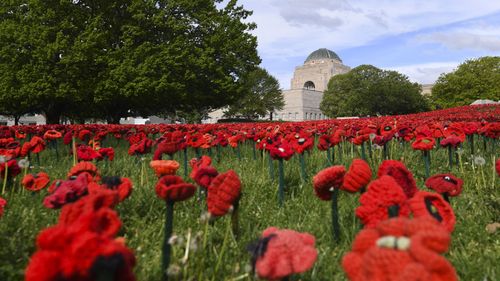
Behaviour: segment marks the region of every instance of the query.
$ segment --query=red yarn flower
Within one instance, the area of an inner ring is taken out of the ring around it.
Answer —
[[[343,179],[343,183],[341,189],[352,193],[357,192],[362,188],[368,185],[370,181],[372,176],[372,172],[370,167],[367,162],[361,159],[354,159],[351,164],[348,171],[345,175]]]
[[[440,224],[450,232],[454,231],[454,226],[456,222],[456,219],[452,208],[449,203],[444,200],[442,196],[436,193],[432,193],[423,191],[420,191],[415,194],[416,195],[407,202],[414,218],[424,217],[428,218],[432,218],[439,222]]]
[[[409,216],[410,211],[406,203],[407,198],[402,189],[393,177],[385,175],[370,183],[365,193],[361,195],[360,200],[361,206],[357,207],[355,212],[357,217],[361,219],[362,223],[367,227],[375,227],[380,222],[389,218],[388,208],[392,206],[397,206],[399,209],[399,216]]]
[[[63,181],[56,181],[55,185],[55,189],[53,193],[44,198],[43,205],[48,208],[55,209],[59,208],[68,203],[73,202],[84,196],[88,193],[88,173],[80,173],[75,179],[71,179]]]
[[[288,161],[294,154],[294,150],[292,148],[288,143],[284,142],[280,144],[274,145],[266,147],[269,151],[271,158],[275,160],[279,159],[283,159]]]
[[[226,172],[220,174],[214,178],[208,188],[207,201],[207,205],[209,213],[214,216],[222,216],[229,212],[229,211],[238,201],[240,197],[241,191],[241,182],[237,174],[233,170],[229,170]]]
[[[200,187],[207,189],[209,185],[210,185],[212,181],[218,174],[218,172],[214,167],[210,166],[205,166],[207,167],[202,167],[196,170],[196,172],[193,179]]]
[[[314,264],[317,258],[317,251],[315,247],[315,237],[308,233],[300,233],[293,230],[284,229],[283,230],[273,227],[265,229],[260,239],[255,245],[251,245],[249,249],[251,250],[253,256],[252,261],[255,271],[259,277],[268,280],[279,280],[294,274],[302,273],[310,269]]]
[[[454,148],[456,148],[459,144],[463,142],[459,137],[452,135],[450,136],[445,138],[440,141],[440,146],[442,147],[446,147],[450,146]]]
[[[44,150],[46,145],[45,141],[41,138],[37,136],[34,136],[30,141],[30,152],[37,154]]]
[[[189,161],[189,164],[192,169],[191,173],[190,174],[190,178],[194,179],[197,171],[201,168],[210,166],[212,162],[212,159],[208,156],[204,155],[200,157],[202,158],[196,159],[198,158],[194,158]]]
[[[407,198],[411,198],[417,191],[417,186],[412,174],[406,167],[402,162],[395,160],[384,160],[380,166],[379,165],[378,176],[379,178],[384,175],[388,175],[394,178],[398,184],[403,190],[407,197]]]
[[[69,178],[77,176],[81,174],[82,173],[87,173],[92,177],[93,181],[97,181],[96,182],[100,180],[100,174],[97,168],[93,163],[89,162],[80,162],[71,168],[67,176]]]
[[[352,251],[347,253],[342,260],[342,266],[350,281],[361,281],[380,280],[389,281],[412,280],[453,281],[459,280],[452,265],[441,254],[447,250],[451,241],[450,234],[432,220],[422,219],[395,218],[380,223],[377,227],[360,231],[353,242]]]
[[[27,174],[22,180],[22,185],[28,190],[33,191],[37,191],[42,189],[48,185],[50,181],[48,174],[43,172],[39,172],[38,174]]]
[[[7,204],[7,202],[4,198],[0,197],[0,219],[3,216],[4,210]]]
[[[44,139],[49,140],[55,140],[62,137],[62,133],[56,130],[48,130],[44,133],[43,137]]]
[[[164,200],[169,201],[177,202],[178,201],[183,201],[188,199],[194,195],[196,188],[193,184],[185,183],[181,177],[173,175],[165,175],[159,179],[156,185],[155,190],[158,196]]]
[[[101,209],[106,208],[114,208],[119,202],[119,194],[115,191],[101,188],[95,190],[87,196],[85,196],[76,202],[64,205],[61,209],[61,212],[59,218],[59,224],[64,225],[70,225],[76,221],[82,215],[91,212],[95,212]]]
[[[427,151],[432,150],[434,146],[436,141],[435,140],[433,137],[419,137],[412,143],[412,147],[414,150],[418,150]]]
[[[457,196],[461,193],[463,184],[463,180],[453,175],[454,174],[438,174],[434,175],[426,180],[425,185],[429,188],[437,192],[442,194],[446,193],[450,196]]]
[[[151,150],[153,143],[153,141],[147,138],[145,138],[140,141],[132,144],[131,145],[128,151],[128,154],[131,155],[142,154],[149,153]]]
[[[21,170],[15,159],[11,159],[5,163],[1,163],[0,166],[0,178],[3,179],[4,179],[5,175],[5,171],[7,168],[7,178],[10,179],[11,179],[18,175],[21,171]]]
[[[94,194],[104,189],[109,190],[115,191],[118,195],[119,199],[119,202],[121,202],[128,198],[132,192],[132,183],[130,179],[126,178],[121,178],[117,176],[110,177],[103,177],[101,185],[97,183],[93,182],[94,183],[89,183],[88,188],[90,194]]]
[[[332,192],[334,188],[340,188],[343,182],[345,171],[345,166],[337,165],[324,169],[314,176],[313,181],[313,186],[316,196],[325,201],[331,200],[332,196]]]

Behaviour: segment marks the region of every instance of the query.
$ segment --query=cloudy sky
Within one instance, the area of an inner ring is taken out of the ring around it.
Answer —
[[[500,55],[500,1],[487,0],[318,0],[239,0],[245,8],[254,12],[250,19],[259,26],[254,32],[259,42],[258,50],[262,60],[262,66],[278,79],[283,89],[288,89],[295,66],[301,65],[309,53],[319,48],[327,48],[336,52],[347,66],[354,67],[363,64],[371,64],[384,69],[396,70],[405,74],[412,80],[424,84],[433,83],[441,73],[450,71],[465,60],[482,56]]]

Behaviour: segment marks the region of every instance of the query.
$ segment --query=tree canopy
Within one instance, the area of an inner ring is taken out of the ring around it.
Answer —
[[[434,105],[444,108],[467,105],[469,105],[476,100],[481,99],[500,100],[500,57],[484,57],[467,61],[463,63],[453,72],[441,74],[436,83],[432,89],[431,99]]]
[[[248,119],[253,119],[265,116],[269,114],[271,120],[274,111],[283,109],[284,105],[284,98],[277,79],[271,75],[263,68],[257,68],[254,70],[249,72],[242,76],[240,82],[242,97],[228,108],[225,112],[225,117],[244,117]]]
[[[417,83],[410,82],[406,76],[395,71],[382,70],[371,65],[361,65],[344,74],[336,75],[331,78],[320,105],[321,112],[330,117],[349,116],[363,116],[379,114],[386,115],[391,114],[403,114],[423,111],[427,109],[427,102],[421,94],[421,86]]]
[[[255,28],[255,24],[244,21],[251,13],[232,0],[223,5],[222,0],[154,0],[150,1],[130,0],[6,0],[0,2],[0,114],[17,116],[30,112],[43,112],[49,123],[57,123],[62,115],[77,120],[94,117],[116,122],[122,117],[133,115],[172,114],[176,112],[206,111],[233,103],[239,99],[239,80],[242,75],[255,67],[261,61],[256,52],[257,40],[249,32]]]

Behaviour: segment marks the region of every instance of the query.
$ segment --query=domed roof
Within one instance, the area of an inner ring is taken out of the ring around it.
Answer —
[[[338,55],[334,52],[325,48],[321,48],[313,52],[309,55],[305,61],[305,63],[306,63],[312,60],[329,59],[334,59],[339,61],[342,62],[342,61]]]

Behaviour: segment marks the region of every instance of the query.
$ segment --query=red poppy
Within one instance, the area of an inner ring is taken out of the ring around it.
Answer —
[[[80,162],[71,168],[67,176],[69,178],[80,175],[82,173],[87,173],[92,177],[93,181],[97,181],[96,182],[100,180],[100,174],[97,168],[93,163],[89,162]]]
[[[25,132],[18,130],[16,130],[15,133],[15,138],[18,139],[25,139],[27,135]]]
[[[440,141],[440,146],[442,147],[446,147],[450,146],[454,148],[456,148],[459,144],[463,142],[461,139],[455,136],[451,135],[451,136],[445,138]]]
[[[214,178],[208,188],[207,200],[208,212],[214,216],[222,216],[226,214],[235,203],[239,200],[241,192],[241,182],[237,174],[232,170],[228,170],[227,172],[219,174],[218,176]]]
[[[288,143],[283,141],[282,143],[275,146],[276,145],[269,146],[265,148],[269,150],[269,151],[271,158],[276,160],[277,159],[283,159],[288,161],[293,155],[294,154],[294,150],[292,148]]]
[[[43,172],[39,172],[38,174],[26,174],[22,180],[22,185],[27,189],[31,191],[37,191],[42,189],[46,187],[50,181],[48,174]]]
[[[74,131],[70,130],[66,132],[63,137],[63,143],[66,145],[68,145],[72,143]]]
[[[407,202],[409,206],[414,218],[424,217],[428,218],[432,218],[439,222],[440,224],[450,232],[454,231],[454,226],[456,222],[456,219],[452,208],[448,202],[446,202],[440,194],[427,192],[423,191],[420,191],[415,194],[416,195]]]
[[[48,130],[44,133],[43,137],[44,139],[49,140],[54,140],[62,137],[62,133],[56,130]]]
[[[463,180],[457,177],[452,174],[436,174],[426,180],[425,185],[429,188],[441,194],[446,193],[450,196],[457,196],[461,193],[463,184]]]
[[[100,148],[98,151],[98,153],[102,156],[100,157],[104,159],[106,158],[110,160],[108,161],[113,161],[114,159],[115,152],[113,148],[112,147],[108,147],[106,148]]]
[[[406,167],[402,162],[395,160],[384,160],[380,166],[377,175],[379,178],[384,175],[388,175],[394,178],[398,184],[403,190],[407,197],[407,198],[411,198],[417,191],[417,186],[412,174]]]
[[[208,156],[204,155],[200,157],[202,158],[196,159],[198,158],[194,158],[189,161],[189,164],[192,169],[191,173],[190,174],[190,178],[194,179],[196,174],[198,170],[199,169],[203,167],[207,167],[211,165],[212,161],[212,159]]]
[[[158,180],[155,190],[157,195],[164,200],[177,202],[178,201],[183,201],[188,199],[194,195],[196,188],[193,184],[185,183],[181,177],[173,175],[165,175]]]
[[[154,170],[156,175],[159,177],[161,177],[165,175],[175,175],[180,165],[177,161],[171,160],[154,160],[150,162],[150,167]]]
[[[296,153],[301,154],[303,154],[304,151],[312,149],[314,145],[314,139],[309,134],[303,133],[298,134],[298,133],[293,135],[293,138],[291,138],[291,142],[292,147]]]
[[[37,136],[34,136],[30,141],[30,152],[37,154],[44,150],[46,145],[45,141],[41,138]]]
[[[102,184],[94,183],[96,182],[89,183],[88,188],[90,194],[94,194],[99,192],[103,190],[103,189],[108,190],[116,191],[119,198],[119,202],[121,202],[128,198],[132,192],[132,183],[130,179],[126,178],[121,178],[117,176],[110,177],[102,177]]]
[[[207,189],[210,184],[214,178],[218,175],[218,171],[213,167],[212,166],[208,166],[206,167],[202,167],[197,170],[193,179],[200,187]]]
[[[85,196],[88,192],[88,180],[87,173],[80,173],[75,179],[71,179],[63,181],[57,181],[55,188],[52,194],[45,197],[43,201],[43,205],[48,208],[55,209],[62,207],[66,204],[71,203],[77,201],[80,197]]]
[[[7,202],[4,198],[0,197],[0,219],[3,216],[4,210],[7,204]]]
[[[78,137],[81,141],[85,141],[85,140],[90,138],[92,134],[92,132],[86,129],[83,129],[78,132]]]
[[[324,169],[316,174],[313,179],[313,186],[316,196],[325,201],[331,200],[332,196],[332,192],[334,188],[340,188],[343,182],[345,171],[345,166],[337,165]]]
[[[389,218],[388,208],[396,205],[399,211],[399,216],[409,216],[410,211],[406,203],[407,198],[402,189],[393,177],[384,175],[369,184],[366,192],[361,195],[360,200],[361,206],[357,207],[355,212],[357,217],[361,219],[362,223],[367,227],[375,227],[380,222]]]
[[[80,144],[77,148],[77,157],[79,161],[89,161],[98,160],[102,158],[101,154],[97,152],[97,151],[86,145]]]
[[[372,172],[370,167],[367,162],[361,159],[354,159],[351,164],[348,171],[345,175],[343,179],[343,183],[341,189],[350,192],[358,192],[362,188],[368,185],[370,181],[372,176]]]
[[[434,146],[436,141],[435,140],[433,137],[419,137],[412,143],[412,147],[414,150],[418,150],[427,151],[432,150]]]
[[[153,141],[147,138],[145,138],[140,141],[132,144],[129,149],[128,152],[129,155],[144,154],[149,153],[153,144]]]
[[[4,163],[1,163],[0,166],[0,178],[4,179],[5,177],[5,171],[7,168],[7,178],[10,179],[11,179],[18,175],[21,171],[21,170],[15,159],[11,159]]]
[[[29,142],[25,142],[22,146],[19,156],[24,157],[28,155],[31,151],[31,143]]]
[[[454,281],[459,279],[452,265],[441,254],[447,250],[451,241],[450,234],[432,220],[422,219],[395,218],[380,223],[377,227],[360,231],[353,242],[352,251],[347,253],[342,260],[342,266],[350,281],[386,280],[388,281],[413,280]]]
[[[332,145],[330,140],[330,136],[325,134],[320,136],[317,147],[318,149],[324,151],[329,149]]]
[[[315,247],[315,237],[308,233],[300,233],[293,230],[284,229],[282,230],[274,227],[270,227],[263,231],[261,238],[256,244],[251,246],[252,256],[252,261],[255,271],[259,277],[268,280],[280,280],[291,275],[304,272],[312,268],[317,258],[317,251]]]
[[[158,145],[154,153],[153,160],[161,160],[162,158],[162,154],[166,154],[171,155],[175,154],[176,152],[180,150],[180,148],[177,142],[175,141],[163,141],[158,144]]]
[[[112,190],[101,188],[95,189],[88,195],[73,203],[67,204],[62,207],[61,212],[59,218],[59,224],[66,225],[70,225],[76,221],[82,215],[89,212],[95,212],[103,208],[113,208],[117,205],[119,201],[119,197],[117,192]],[[96,185],[94,182],[89,185],[89,192],[91,185]]]

